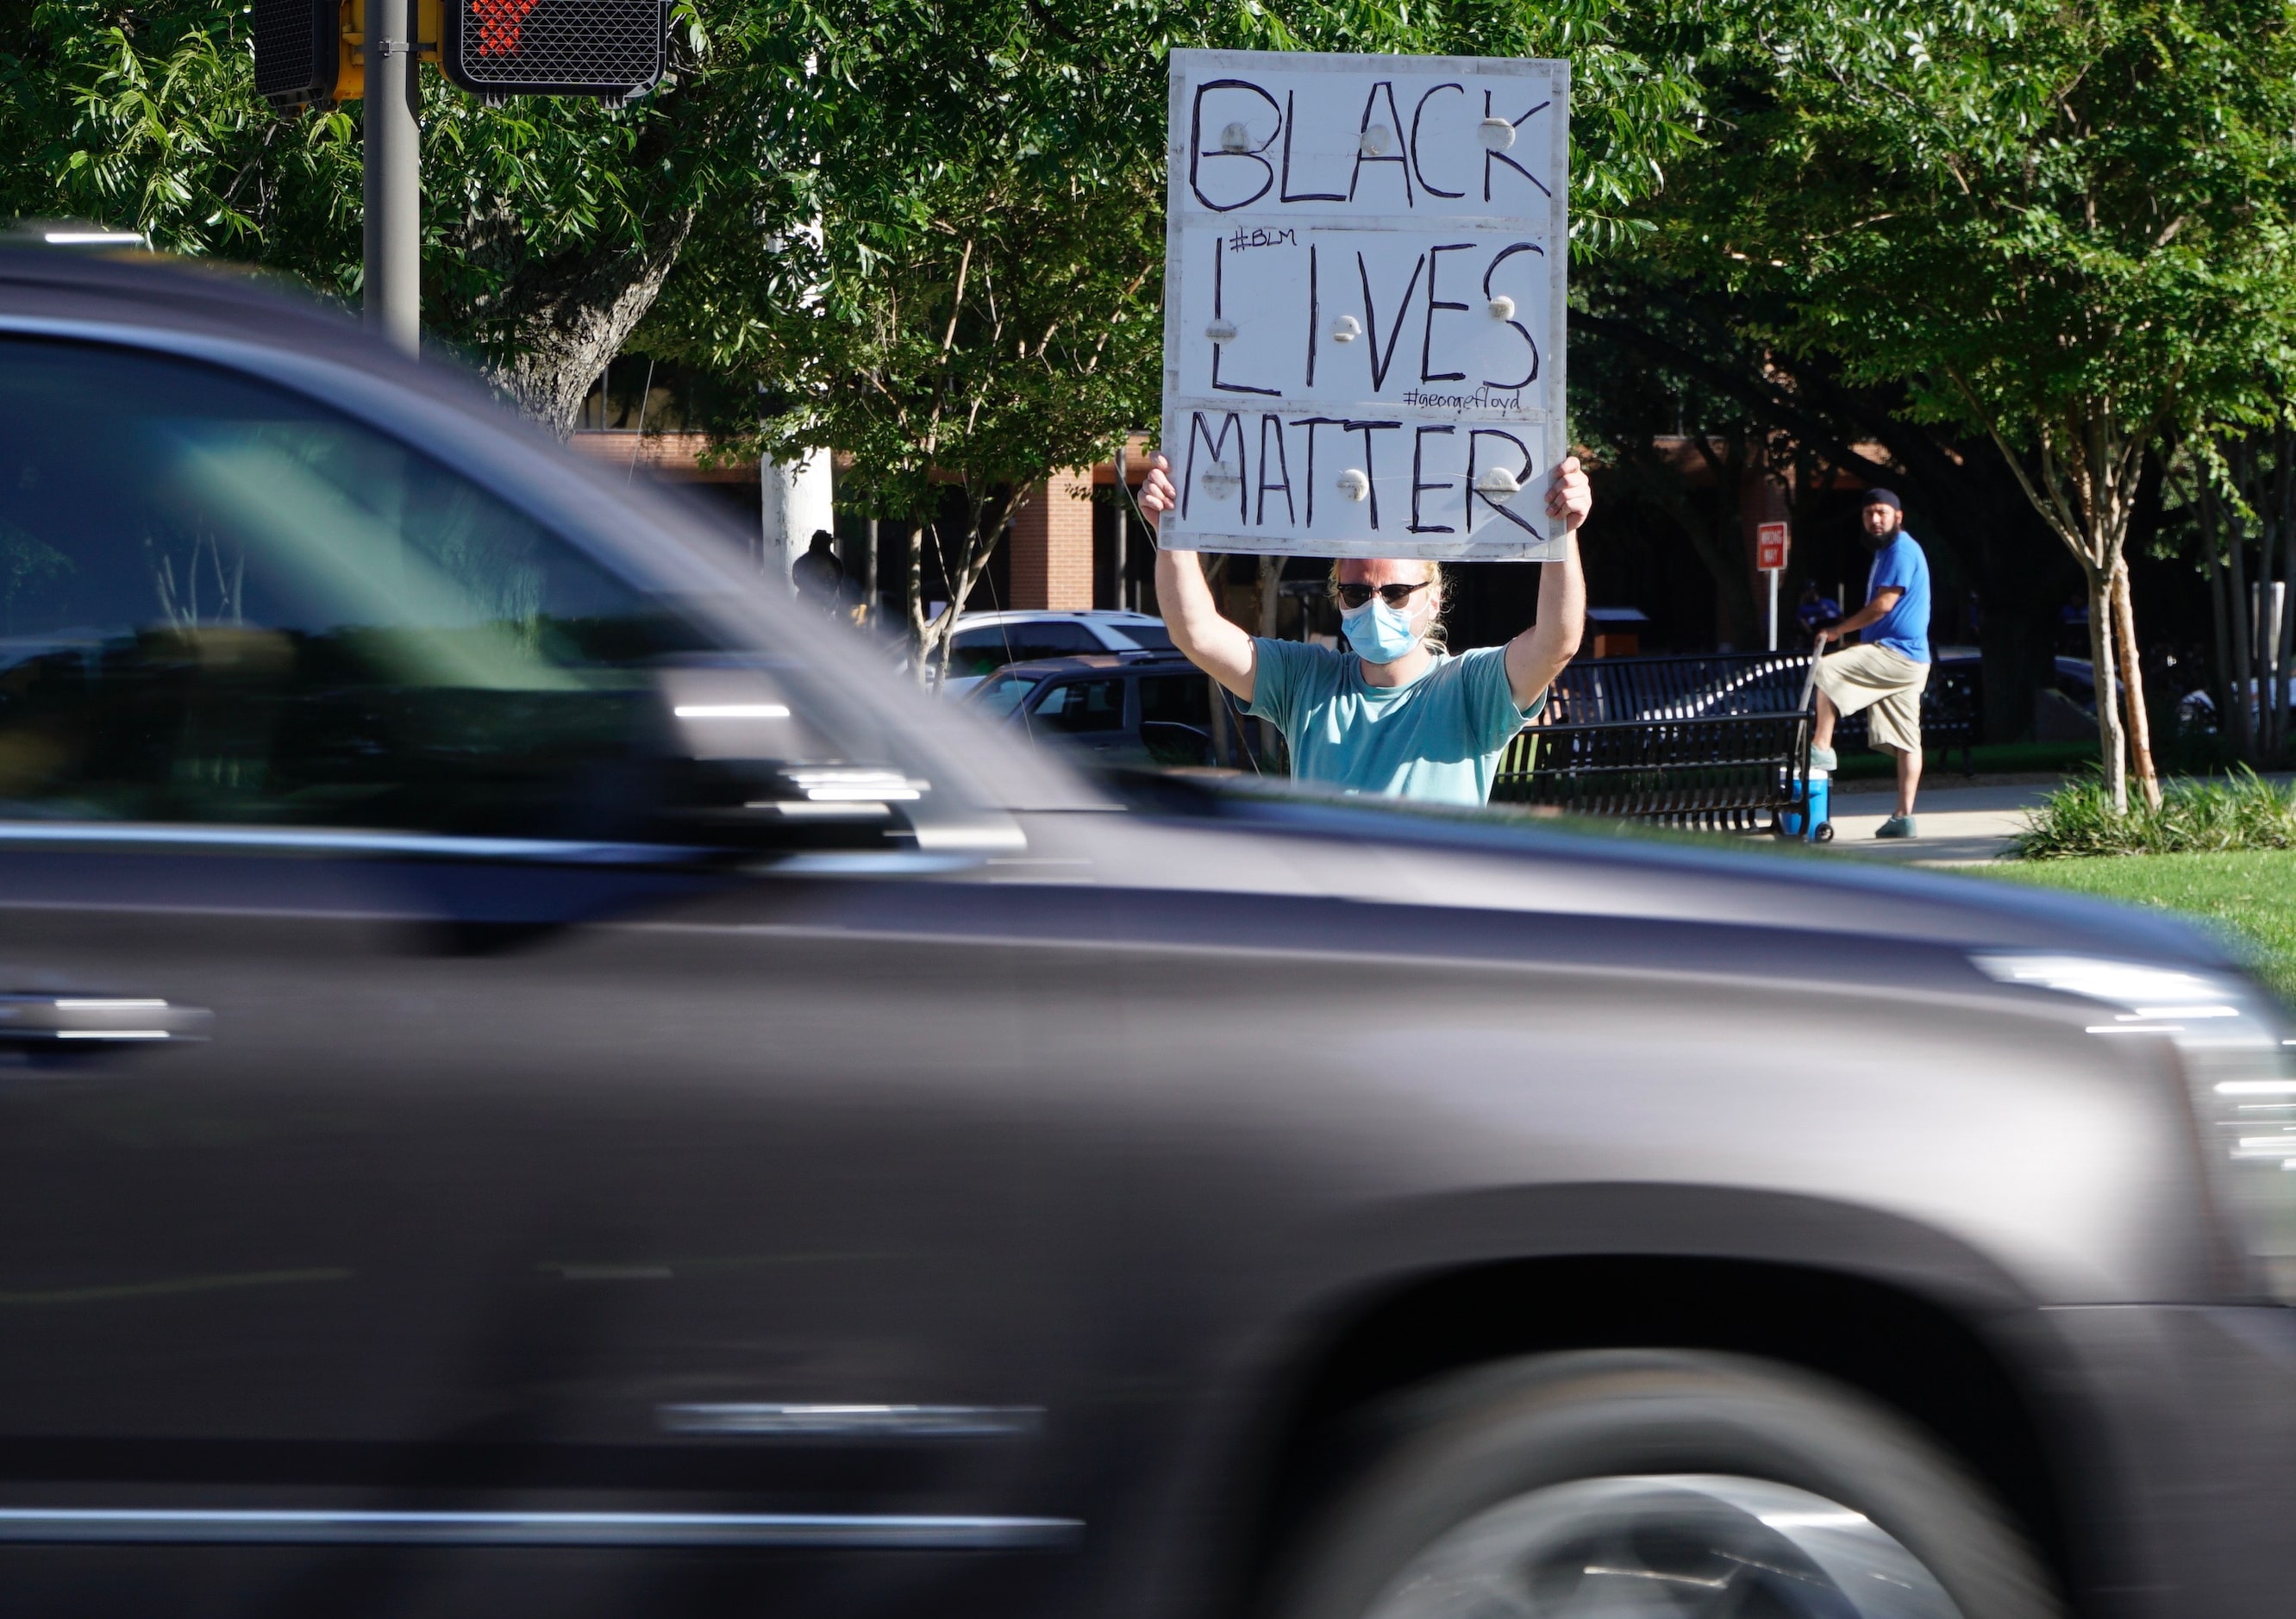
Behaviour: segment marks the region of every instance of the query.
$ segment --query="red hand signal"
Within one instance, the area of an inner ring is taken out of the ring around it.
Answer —
[[[522,21],[538,0],[471,0],[472,12],[478,24],[479,39],[478,54],[481,56],[503,56],[515,53],[520,48]]]

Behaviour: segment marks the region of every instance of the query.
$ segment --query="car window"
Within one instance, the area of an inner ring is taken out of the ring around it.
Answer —
[[[1210,722],[1210,699],[1209,677],[1193,674],[1182,675],[1144,675],[1139,682],[1142,724],[1168,723],[1207,727]]]
[[[1126,622],[1108,625],[1103,627],[1143,650],[1172,652],[1177,650],[1166,627],[1162,624]]]
[[[985,675],[1009,664],[1087,653],[1099,653],[1107,650],[1084,624],[1070,620],[1004,623],[962,630],[953,638],[950,670],[952,676]]]
[[[1011,714],[1039,683],[1041,676],[997,675],[986,680],[977,691],[973,699],[976,706],[990,715],[1001,717]]]
[[[63,342],[0,342],[0,816],[374,827],[520,837],[599,836],[661,724],[650,666],[666,653],[702,651],[692,630],[572,547],[465,479],[390,438],[268,385],[189,362]]]
[[[985,675],[1017,659],[1009,650],[1007,640],[1000,626],[991,626],[960,632],[951,638],[947,670],[951,678],[976,677]]]
[[[1029,716],[1032,725],[1069,733],[1116,732],[1123,730],[1123,682],[1122,678],[1071,682],[1057,685],[1048,691]]]

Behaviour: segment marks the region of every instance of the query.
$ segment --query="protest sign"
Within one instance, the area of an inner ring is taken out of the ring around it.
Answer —
[[[1546,61],[1175,50],[1171,54],[1162,443],[1179,495],[1158,537],[1165,548],[1267,554],[1539,560],[1558,552],[1562,527],[1545,516],[1545,490],[1563,447],[1568,64]]]

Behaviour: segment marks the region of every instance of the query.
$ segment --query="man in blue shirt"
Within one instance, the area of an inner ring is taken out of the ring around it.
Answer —
[[[1876,554],[1868,576],[1866,605],[1833,626],[1815,631],[1815,651],[1822,656],[1826,641],[1863,630],[1863,643],[1818,661],[1816,714],[1811,752],[1811,767],[1831,772],[1838,763],[1831,743],[1839,716],[1871,707],[1871,743],[1897,755],[1897,812],[1875,831],[1879,838],[1910,838],[1916,835],[1913,805],[1921,773],[1920,699],[1930,673],[1931,577],[1925,554],[1902,527],[1902,505],[1895,493],[1878,487],[1867,491],[1861,516],[1863,537]]]
[[[1545,505],[1549,517],[1564,526],[1564,555],[1543,565],[1537,622],[1505,645],[1451,655],[1437,637],[1445,585],[1439,564],[1423,559],[1341,560],[1332,574],[1350,651],[1250,635],[1219,613],[1195,554],[1160,551],[1155,563],[1159,604],[1175,643],[1193,662],[1284,733],[1296,776],[1356,792],[1394,795],[1431,802],[1477,806],[1487,802],[1498,759],[1513,736],[1544,705],[1547,686],[1578,650],[1585,617],[1585,587],[1575,534],[1592,507],[1588,478],[1574,456],[1557,467]],[[1152,524],[1177,501],[1160,454],[1141,487],[1140,508]]]

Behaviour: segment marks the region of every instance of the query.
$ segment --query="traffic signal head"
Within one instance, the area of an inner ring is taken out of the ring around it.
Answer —
[[[666,0],[446,0],[440,67],[450,80],[465,89],[490,98],[513,94],[585,94],[621,101],[653,85],[664,71]]]
[[[342,57],[341,0],[253,0],[256,90],[281,109],[334,101]]]

